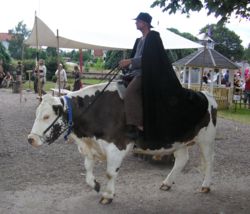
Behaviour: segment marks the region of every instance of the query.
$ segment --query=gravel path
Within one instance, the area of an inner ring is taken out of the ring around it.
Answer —
[[[20,104],[20,94],[14,94],[8,89],[0,89],[0,191],[0,214],[40,214],[121,213],[204,213],[213,214],[242,213],[246,214],[250,212],[250,142],[249,138],[250,126],[219,118],[215,150],[215,156],[214,179],[211,193],[207,194],[197,193],[202,181],[202,175],[199,169],[199,151],[196,145],[190,149],[190,160],[173,187],[169,192],[160,191],[159,186],[171,169],[171,163],[164,161],[160,162],[146,161],[129,154],[124,161],[116,182],[116,196],[112,204],[105,206],[98,204],[100,196],[86,185],[84,175],[83,159],[74,144],[65,144],[62,138],[49,146],[45,145],[37,149],[32,148],[27,142],[27,135],[32,127],[35,116],[35,110],[38,104],[35,93],[24,92],[22,101]],[[96,176],[102,185],[105,181],[105,163],[99,162],[95,169]]]

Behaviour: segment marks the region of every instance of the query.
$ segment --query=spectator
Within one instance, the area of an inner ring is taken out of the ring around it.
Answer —
[[[229,75],[229,71],[228,69],[224,75],[223,79],[222,84],[225,84],[227,86],[225,87],[230,87]]]
[[[2,87],[10,88],[9,87],[10,85],[13,80],[13,78],[11,74],[10,75],[10,71],[9,73],[8,71],[2,82]]]
[[[35,93],[39,93],[46,94],[45,89],[46,77],[47,69],[45,65],[44,66],[44,61],[45,60],[41,59],[40,58],[38,66],[35,68],[34,72],[33,76],[34,74],[34,89]]]
[[[2,60],[0,60],[0,88],[2,84],[2,80],[3,81],[5,75],[2,64],[3,64]]]
[[[63,65],[60,63],[58,66],[58,68],[56,72],[55,73],[57,81],[56,82],[56,88],[60,89],[64,89],[66,87],[67,81],[67,76],[66,72],[63,68]]]
[[[205,72],[204,71],[203,76],[202,78],[204,83],[207,84],[208,84],[208,79],[207,72]]]
[[[238,73],[237,72],[234,76],[234,82],[235,92],[240,92],[241,82],[240,77]]]
[[[23,67],[21,62],[19,61],[17,66],[16,69],[16,81],[21,82],[22,81],[22,77]]]
[[[250,108],[250,70],[248,67],[245,71],[245,80],[244,95],[244,103],[246,104],[248,101],[248,108]]]
[[[76,91],[80,89],[81,87],[82,89],[82,82],[81,84],[80,73],[79,68],[76,64],[76,66],[74,66],[74,72],[73,70],[74,80],[73,91]]]

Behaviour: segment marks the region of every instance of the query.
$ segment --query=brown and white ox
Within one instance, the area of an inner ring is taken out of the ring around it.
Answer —
[[[72,115],[72,124],[70,136],[78,146],[79,152],[85,156],[86,179],[87,184],[93,188],[98,192],[100,191],[100,185],[97,181],[93,173],[93,168],[96,160],[107,160],[107,166],[106,172],[108,180],[105,190],[103,191],[100,203],[105,204],[111,203],[115,194],[115,180],[117,176],[122,162],[127,153],[133,148],[134,142],[129,141],[125,135],[125,122],[123,100],[119,97],[115,83],[111,83],[101,95],[100,93],[106,84],[99,84],[86,87],[80,90],[67,95],[71,101]],[[213,97],[207,92],[203,92],[208,101],[207,115],[205,119],[201,118],[201,121],[207,121],[203,127],[197,126],[199,130],[198,134],[190,141],[184,142],[175,142],[170,149],[150,150],[143,150],[137,149],[137,152],[141,152],[153,155],[164,155],[173,153],[175,158],[175,162],[172,170],[163,181],[160,187],[161,190],[169,190],[174,183],[176,177],[181,171],[189,159],[188,150],[188,146],[194,143],[199,144],[202,153],[205,175],[202,185],[201,191],[206,193],[210,191],[214,152],[214,142],[216,131],[216,115],[217,105]],[[69,126],[68,122],[69,118],[68,110],[69,108],[65,97],[55,97],[47,94],[42,97],[42,101],[36,111],[36,117],[31,132],[28,136],[28,141],[32,146],[36,147],[40,146],[44,143],[51,143],[57,139]]]

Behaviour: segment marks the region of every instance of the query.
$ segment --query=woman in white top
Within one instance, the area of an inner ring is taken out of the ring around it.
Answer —
[[[61,64],[59,64],[57,71],[55,73],[57,79],[56,84],[56,88],[64,89],[66,86],[67,80],[67,76],[66,72],[63,68],[63,65]]]

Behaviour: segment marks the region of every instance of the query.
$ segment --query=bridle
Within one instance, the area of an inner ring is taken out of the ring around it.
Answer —
[[[66,107],[68,118],[68,122],[66,127],[61,132],[60,130],[59,136],[67,130],[67,132],[64,137],[65,141],[69,138],[68,137],[72,130],[73,125],[72,114],[72,106],[71,99],[66,95],[62,98],[61,96],[60,100],[64,108],[64,98],[66,101],[65,105]],[[42,139],[44,139],[44,137],[43,137],[54,125],[62,115],[62,113],[59,113],[59,114],[51,124],[47,127],[43,133],[43,136],[38,136]],[[50,145],[53,142],[49,142]]]

